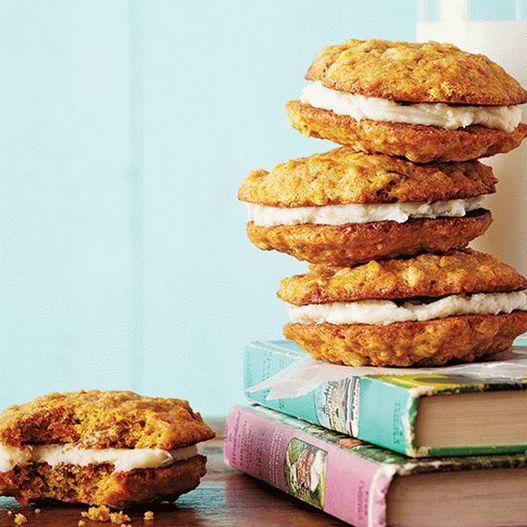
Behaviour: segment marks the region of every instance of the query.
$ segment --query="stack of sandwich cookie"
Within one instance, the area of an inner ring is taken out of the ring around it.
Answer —
[[[268,171],[254,170],[243,183],[237,195],[248,209],[247,235],[257,248],[282,252],[309,263],[307,273],[283,279],[277,294],[288,306],[289,318],[283,333],[291,342],[256,342],[245,350],[245,385],[249,397],[258,404],[278,410],[233,408],[226,422],[226,458],[231,465],[353,525],[519,525],[524,518],[514,517],[525,494],[525,429],[521,437],[521,359],[455,369],[451,375],[431,367],[485,360],[498,353],[506,360],[515,338],[527,329],[527,279],[489,255],[467,248],[471,241],[486,232],[493,218],[483,207],[484,196],[494,193],[497,182],[491,169],[476,159],[515,149],[527,135],[527,125],[521,123],[521,104],[527,102],[527,92],[502,69],[484,56],[466,53],[448,44],[351,40],[322,50],[308,71],[309,86],[287,108],[293,126],[308,136],[328,139],[344,146],[331,151],[285,162]],[[303,363],[299,346],[315,360],[355,367],[368,366],[367,371]],[[422,463],[372,446],[380,445],[410,456],[468,456],[430,459]],[[491,443],[477,431],[494,428],[497,440]],[[461,433],[471,421],[475,425],[472,439]],[[437,429],[437,438],[419,436],[418,425],[429,433]],[[509,426],[516,439],[503,438],[503,427]],[[449,491],[456,510],[441,501]],[[412,472],[419,478],[411,488],[405,484]],[[445,426],[454,434],[446,447]],[[395,375],[378,367],[399,367]],[[503,500],[515,494],[515,501],[505,505]],[[439,503],[433,511],[422,504]],[[332,435],[326,428],[345,433]]]
[[[312,263],[322,263],[345,266],[378,258],[415,254],[426,251],[437,252],[466,247],[470,241],[484,233],[491,223],[491,214],[481,206],[484,195],[494,193],[496,181],[491,168],[476,161],[417,165],[405,160],[380,154],[368,154],[356,152],[347,146],[323,154],[297,159],[278,165],[271,171],[260,170],[252,172],[239,189],[239,199],[246,202],[249,214],[248,235],[256,246],[265,250],[274,249]]]
[[[283,279],[278,296],[288,303],[291,322],[284,327],[284,335],[298,344],[315,358],[350,366],[371,365],[381,366],[440,365],[452,361],[471,362],[484,356],[509,349],[517,336],[527,330],[527,280],[506,264],[499,262],[489,255],[470,250],[451,252],[443,255],[425,254],[412,258],[375,261],[353,267],[311,266],[310,273]]]
[[[495,192],[496,181],[491,168],[480,163],[477,158],[514,149],[527,135],[527,125],[521,123],[521,104],[527,102],[527,91],[495,63],[484,56],[467,53],[449,44],[351,40],[322,50],[305,76],[310,82],[299,99],[286,106],[293,126],[307,135],[332,140],[344,146],[328,152],[279,164],[270,171],[254,170],[242,184],[238,196],[248,208],[248,236],[259,249],[280,251],[312,264],[308,275],[283,280],[279,296],[289,304],[291,322],[284,327],[284,334],[318,359],[348,365],[440,365],[451,361],[468,362],[509,348],[514,338],[527,329],[526,280],[509,267],[486,255],[465,250],[471,241],[486,232],[492,220],[490,212],[481,206],[484,196]]]
[[[330,46],[322,50],[307,72],[306,79],[312,82],[304,90],[299,100],[288,102],[287,109],[293,126],[306,135],[323,138],[367,152],[379,152],[394,156],[403,156],[415,162],[425,163],[436,160],[453,161],[464,161],[506,152],[518,146],[527,134],[527,125],[521,123],[521,110],[519,106],[527,101],[527,92],[498,65],[484,56],[463,52],[453,45],[430,42],[422,44],[373,40],[363,41],[351,39],[343,44]]]
[[[214,437],[214,433],[203,421],[199,413],[194,412],[185,400],[143,397],[131,392],[114,392],[84,391],[73,393],[56,393],[41,397],[29,403],[9,408],[0,415],[0,495],[13,496],[22,504],[38,500],[54,500],[122,508],[135,503],[174,498],[195,488],[206,471],[206,458],[198,453],[197,444]]]

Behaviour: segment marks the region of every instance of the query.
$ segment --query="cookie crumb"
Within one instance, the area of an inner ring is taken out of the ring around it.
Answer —
[[[14,523],[17,525],[23,525],[28,523],[28,520],[26,516],[20,513],[17,513],[14,518]]]
[[[101,505],[103,506],[90,507],[87,511],[83,511],[81,514],[82,517],[94,521],[105,522],[110,521],[110,510],[107,506]]]
[[[144,514],[144,520],[147,521],[152,521],[155,519],[154,514],[154,512],[150,511],[146,511]]]
[[[35,514],[39,514],[43,511],[39,508],[36,508],[34,511]]]
[[[78,523],[78,527],[84,527],[86,526],[86,522],[83,520],[79,520]]]
[[[86,511],[81,512],[82,517],[92,521],[101,522],[110,522],[115,525],[118,525],[122,527],[131,527],[131,524],[124,523],[132,521],[130,517],[122,511],[118,512],[110,512],[110,509],[104,505],[91,507]],[[80,523],[79,521],[79,526],[83,527]],[[84,521],[82,525],[86,525]]]
[[[126,514],[122,511],[119,512],[111,513],[110,514],[110,520],[112,524],[122,525],[122,527],[128,527],[123,523],[131,521],[131,518]]]

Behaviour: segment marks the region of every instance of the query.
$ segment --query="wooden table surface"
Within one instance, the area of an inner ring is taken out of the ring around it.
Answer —
[[[131,524],[135,527],[188,527],[230,526],[243,527],[247,526],[284,527],[340,527],[347,525],[258,481],[233,470],[223,462],[223,442],[221,438],[203,444],[201,449],[208,458],[208,473],[198,488],[191,492],[180,497],[175,504],[161,504],[127,512],[132,519]],[[27,526],[56,527],[77,527],[83,511],[87,510],[86,506],[70,506],[40,505],[41,512],[36,514],[33,507],[21,509],[13,499],[0,498],[0,527],[13,527],[15,513],[23,513],[28,519]],[[143,521],[144,510],[152,510],[155,514],[155,521]],[[110,525],[109,523],[98,523],[85,520],[87,527]]]

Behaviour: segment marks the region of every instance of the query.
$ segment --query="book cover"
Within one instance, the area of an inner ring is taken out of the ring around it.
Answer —
[[[438,448],[417,444],[415,430],[420,402],[424,396],[503,390],[526,390],[527,379],[508,379],[504,377],[487,377],[456,374],[430,373],[403,375],[383,375],[349,376],[336,381],[322,382],[307,394],[295,397],[268,400],[269,390],[249,391],[249,389],[283,371],[307,355],[291,341],[266,341],[253,343],[245,347],[244,364],[244,383],[247,397],[257,403],[326,428],[349,435],[411,457],[456,456],[523,452],[527,450],[527,444],[469,446]]]
[[[301,500],[357,527],[385,526],[387,515],[387,494],[394,477],[437,472],[451,472],[484,469],[518,468],[527,466],[527,454],[456,457],[433,459],[411,459],[401,455],[325,429],[260,406],[232,408],[226,421],[225,458],[228,464],[254,477],[262,480]]]

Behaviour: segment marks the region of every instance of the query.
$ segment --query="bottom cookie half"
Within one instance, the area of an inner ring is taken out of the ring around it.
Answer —
[[[121,509],[130,505],[164,499],[172,500],[198,486],[201,478],[206,474],[206,457],[197,455],[187,460],[178,462],[166,467],[151,469],[138,469],[127,472],[115,472],[113,465],[106,464],[81,466],[63,464],[52,467],[47,464],[31,464],[0,474],[0,495],[11,496],[17,499],[24,506],[30,502],[44,500],[54,500],[70,503],[83,503],[91,505],[103,505]]]
[[[466,128],[450,129],[440,127],[367,120],[357,121],[348,116],[336,114],[329,110],[313,107],[296,100],[287,103],[287,110],[293,127],[306,135],[330,140],[339,144],[352,146],[356,150],[372,153],[376,152],[398,157],[402,156],[416,163],[428,163],[434,161],[465,161],[507,152],[519,146],[527,134],[527,125],[521,124],[511,132],[478,125],[473,125]]]
[[[472,362],[481,357],[504,351],[510,348],[514,339],[527,329],[527,311],[515,311],[509,314],[489,315],[467,315],[450,317],[421,322],[403,322],[386,325],[350,324],[337,325],[328,323],[314,324],[286,324],[284,328],[284,336],[293,341],[317,359],[333,363],[354,366],[372,365],[379,366],[430,366],[441,365],[451,362]]]
[[[374,259],[416,255],[422,252],[442,252],[466,247],[470,241],[484,233],[492,222],[491,212],[479,208],[463,217],[428,219],[415,219],[402,223],[391,221],[384,221],[358,224],[330,225],[303,224],[299,225],[257,226],[250,222],[247,226],[248,237],[261,250],[276,250],[312,263],[339,266],[350,266]]]

